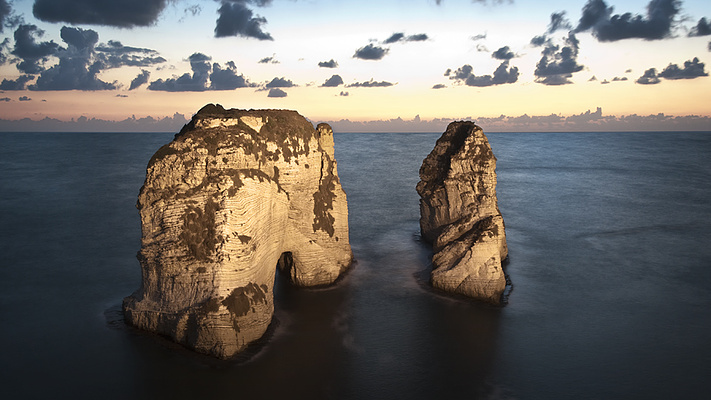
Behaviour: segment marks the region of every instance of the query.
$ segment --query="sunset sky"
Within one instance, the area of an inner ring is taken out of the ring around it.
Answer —
[[[581,0],[575,1],[473,0],[171,0],[0,0],[0,43],[0,120],[55,118],[64,121],[83,117],[110,120],[148,117],[161,118],[179,113],[189,117],[206,103],[219,103],[228,108],[293,108],[313,121],[425,120],[455,118],[486,118],[554,115],[563,118],[588,113],[620,117],[665,115],[669,117],[701,117],[711,131],[711,80],[707,64],[711,58],[711,3],[707,0]]]

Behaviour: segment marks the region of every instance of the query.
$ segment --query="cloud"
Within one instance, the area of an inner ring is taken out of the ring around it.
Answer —
[[[626,81],[629,79],[626,77],[615,77],[611,80],[614,82],[622,81]]]
[[[446,88],[446,85],[442,84],[436,84],[431,88],[434,89],[441,89]]]
[[[280,89],[276,88],[272,88],[269,92],[267,97],[274,98],[280,98],[287,97],[287,93],[284,91]]]
[[[281,63],[274,57],[276,56],[272,56],[270,57],[265,57],[258,61],[258,63],[265,64],[277,64]]]
[[[638,38],[648,40],[657,40],[671,36],[671,32],[674,22],[674,17],[679,13],[682,3],[678,0],[651,0],[647,6],[647,13],[646,17],[629,13],[613,15],[613,7],[608,7],[604,0],[588,0],[582,11],[582,15],[576,28],[576,32],[591,30],[592,34],[601,42],[608,42],[631,38]]]
[[[697,25],[692,28],[687,36],[704,36],[711,35],[711,26],[704,16],[698,21]]]
[[[150,76],[150,72],[146,70],[142,70],[140,74],[139,74],[131,81],[130,85],[129,90],[133,90],[148,82]]]
[[[88,29],[74,28],[64,26],[60,33],[63,41],[69,45],[66,49],[62,48],[55,52],[60,61],[55,65],[41,73],[35,84],[29,86],[29,90],[83,90],[88,91],[117,89],[117,84],[101,81],[97,76],[105,66],[101,60],[95,59],[94,47],[98,41],[98,35],[95,31]]]
[[[332,60],[317,63],[319,64],[317,65],[322,68],[336,68],[338,67],[338,63],[333,59],[330,59]]]
[[[2,33],[4,28],[6,18],[7,20],[11,14],[12,10],[7,0],[0,0],[0,33]]]
[[[344,97],[345,97],[349,96],[349,92],[347,92],[341,91],[339,95],[339,96]]]
[[[218,63],[210,63],[211,57],[201,53],[194,53],[189,57],[192,73],[185,73],[179,77],[170,78],[165,80],[159,79],[150,83],[147,89],[155,91],[180,92],[190,92],[213,91],[233,90],[238,88],[251,87],[257,86],[248,81],[243,75],[237,73],[236,65],[231,61],[227,62],[224,68]]]
[[[129,66],[146,67],[166,62],[166,59],[160,56],[158,52],[152,49],[124,46],[121,42],[110,40],[107,44],[99,44],[95,49],[97,59],[103,63],[103,68],[117,68],[123,66]]]
[[[118,94],[114,97],[123,98],[128,98],[129,96],[124,94],[120,94],[120,93]]]
[[[428,35],[423,33],[413,35],[405,36],[405,34],[401,32],[397,33],[394,33],[387,39],[382,44],[391,44],[399,42],[408,42],[421,41],[425,41],[429,39]]]
[[[684,67],[682,68],[675,64],[669,64],[659,75],[660,77],[671,80],[686,79],[692,79],[709,75],[705,70],[705,64],[697,58],[692,59],[694,60],[684,61]]]
[[[482,34],[478,34],[471,37],[471,40],[476,41],[486,39],[487,35],[486,33]]]
[[[565,40],[565,44],[562,48],[548,41],[542,52],[542,56],[536,66],[534,73],[536,77],[536,82],[548,85],[560,85],[573,83],[568,78],[572,77],[572,74],[582,70],[584,66],[577,63],[577,59],[579,47],[579,42],[571,31]]]
[[[344,86],[348,88],[355,87],[362,87],[366,88],[377,87],[389,87],[394,85],[395,84],[385,81],[377,82],[372,79],[369,81],[361,82],[357,82]]]
[[[215,37],[225,37],[238,36],[255,38],[261,40],[273,40],[272,36],[262,30],[262,25],[268,23],[264,17],[254,16],[252,10],[246,7],[243,1],[224,1],[218,11],[219,15],[215,29]],[[268,1],[262,1],[257,5],[263,5],[268,3]]]
[[[148,26],[154,24],[157,20],[159,15],[167,5],[168,0],[104,0],[100,1],[92,0],[35,0],[33,8],[33,15],[43,21],[56,23],[61,22],[73,24],[85,24],[102,25],[129,28],[140,26]]]
[[[0,98],[0,101],[4,102],[8,102],[11,101],[11,98],[7,97],[2,97],[4,98]]]
[[[210,75],[210,82],[209,90],[215,90],[219,91],[224,90],[233,90],[239,88],[252,87],[256,86],[248,82],[246,78],[242,74],[238,74],[236,66],[233,61],[228,61],[226,64],[226,68],[222,68],[218,63],[213,63],[212,68],[212,72]]]
[[[18,100],[22,102],[26,101],[30,101],[33,100],[29,97],[25,96],[20,96]]]
[[[0,84],[0,90],[23,90],[26,88],[26,84],[34,79],[34,76],[30,75],[20,75],[16,80],[12,80],[4,79]]]
[[[323,83],[322,87],[336,87],[344,83],[343,79],[338,75],[334,75],[328,79]]]
[[[518,80],[519,72],[517,67],[509,67],[509,61],[505,60],[497,68],[493,75],[486,75],[478,76],[473,74],[473,67],[467,64],[459,68],[452,73],[450,69],[446,71],[445,76],[449,76],[450,79],[463,84],[474,87],[485,87],[497,85],[514,83]]]
[[[566,12],[564,11],[551,14],[551,20],[548,26],[547,33],[551,34],[559,30],[568,30],[572,29],[572,26],[568,19],[565,17]]]
[[[275,77],[270,82],[266,84],[265,88],[288,88],[296,86],[292,81],[287,79],[283,77],[281,78]]]
[[[388,53],[389,49],[385,48],[378,47],[371,43],[366,46],[360,48],[354,53],[353,58],[357,58],[365,60],[380,60]]]
[[[476,48],[477,52],[489,52],[488,48],[484,45],[480,43],[476,45]]]
[[[509,60],[515,57],[515,55],[510,49],[508,46],[504,46],[492,53],[492,58],[494,58],[500,60]]]
[[[395,43],[403,39],[405,35],[403,34],[405,33],[393,33],[390,37],[383,42],[385,44],[390,44]]]
[[[682,68],[675,64],[670,64],[663,70],[659,74],[655,68],[647,69],[642,76],[636,80],[636,83],[646,85],[653,84],[657,84],[661,82],[660,78],[671,80],[688,79],[692,79],[700,77],[708,76],[708,74],[705,70],[705,64],[697,58],[692,59],[694,60],[684,61],[684,67]]]
[[[10,52],[21,60],[16,66],[19,71],[28,74],[37,74],[44,70],[43,64],[48,61],[49,57],[55,55],[60,46],[53,41],[37,42],[35,37],[42,37],[45,33],[35,25],[23,24],[18,27],[14,33],[15,44],[14,50]]]
[[[550,39],[545,35],[534,36],[530,41],[530,44],[534,47],[540,47],[547,43]]]
[[[646,70],[642,76],[636,80],[636,83],[645,85],[656,84],[660,83],[660,80],[658,76],[655,68],[651,68],[647,70]]]

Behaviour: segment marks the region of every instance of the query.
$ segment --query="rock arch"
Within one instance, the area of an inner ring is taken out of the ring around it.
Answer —
[[[273,286],[277,266],[288,267],[292,282],[303,287],[333,283],[353,261],[349,242],[347,200],[338,178],[331,129],[327,124],[313,125],[293,110],[226,110],[217,104],[204,106],[170,143],[160,148],[150,160],[138,200],[142,226],[142,244],[138,257],[142,270],[142,286],[123,302],[125,321],[137,327],[162,334],[198,351],[224,358],[233,356],[264,334],[273,316]]]

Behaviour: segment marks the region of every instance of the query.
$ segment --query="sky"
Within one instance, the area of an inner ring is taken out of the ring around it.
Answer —
[[[0,130],[46,130],[51,123],[69,130],[175,130],[206,103],[220,103],[226,108],[293,108],[314,122],[326,121],[345,131],[442,131],[452,119],[473,119],[489,130],[711,130],[711,81],[707,64],[711,58],[711,2],[704,0],[587,0],[572,1],[489,0],[0,0]]]

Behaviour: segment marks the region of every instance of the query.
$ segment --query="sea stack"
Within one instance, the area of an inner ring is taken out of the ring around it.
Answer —
[[[221,358],[231,358],[265,333],[273,315],[273,287],[277,267],[290,276],[292,283],[302,286],[330,285],[350,266],[353,257],[349,241],[347,201],[337,174],[332,129],[325,123],[316,128],[294,110],[225,110],[222,106],[209,104],[201,109],[170,143],[160,148],[148,162],[145,181],[138,198],[142,230],[141,248],[138,255],[142,271],[142,286],[123,301],[125,320],[136,327],[164,335],[194,350]]]
[[[420,222],[422,238],[433,245],[431,282],[435,288],[497,304],[501,302],[506,285],[506,278],[501,264],[508,254],[505,236],[504,222],[498,207],[496,192],[496,160],[483,130],[472,122],[452,122],[437,142],[433,150],[425,159],[420,169],[420,180],[416,188],[420,198]]]

